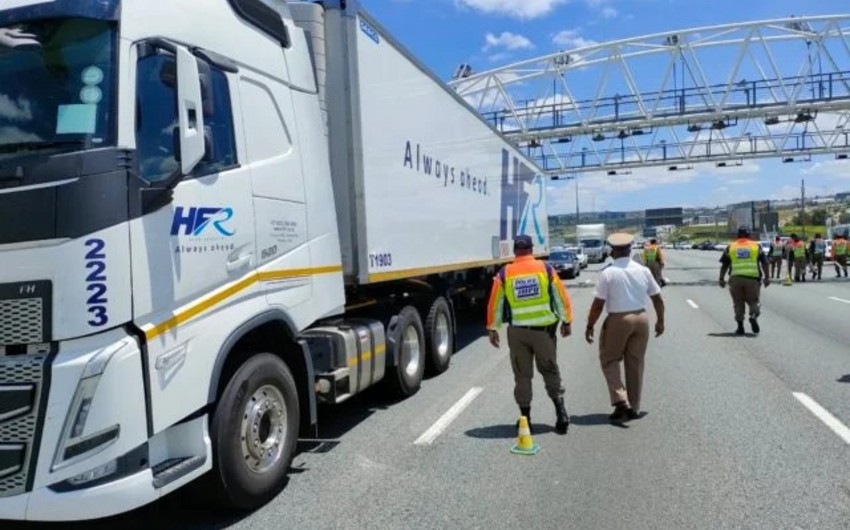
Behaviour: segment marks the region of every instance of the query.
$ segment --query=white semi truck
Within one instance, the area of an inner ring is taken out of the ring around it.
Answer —
[[[200,478],[225,506],[251,510],[280,492],[299,436],[315,436],[317,403],[336,404],[380,382],[404,397],[416,393],[427,365],[436,373],[447,370],[454,347],[455,305],[483,298],[495,267],[510,257],[511,239],[521,233],[533,236],[540,254],[548,253],[545,182],[538,169],[420,64],[352,0],[318,3],[277,0],[4,0],[0,5],[0,520],[79,520],[108,516],[144,505]]]
[[[606,241],[606,228],[605,224],[585,224],[576,226],[577,230],[576,238],[579,246],[583,246],[588,256],[588,261],[602,263],[608,258],[608,247]]]

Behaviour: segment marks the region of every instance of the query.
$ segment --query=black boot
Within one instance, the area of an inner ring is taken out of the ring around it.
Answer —
[[[569,425],[569,416],[565,406],[563,398],[561,397],[553,400],[555,406],[556,416],[556,432],[563,435],[567,433]]]
[[[534,431],[532,425],[530,413],[531,407],[520,407],[521,416],[526,416],[528,424],[530,433],[534,435]],[[517,423],[517,427],[518,429],[520,424],[519,419]]]
[[[753,317],[750,317],[749,321],[752,328],[753,333],[755,334],[759,334],[760,332],[760,327],[758,323],[757,318]]]
[[[744,335],[745,333],[744,325],[743,321],[738,321],[737,324],[736,334],[739,335]]]

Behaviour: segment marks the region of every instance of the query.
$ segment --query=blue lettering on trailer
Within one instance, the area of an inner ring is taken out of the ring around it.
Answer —
[[[361,31],[377,44],[380,44],[380,37],[376,30],[373,28],[361,17],[359,20],[360,26]]]

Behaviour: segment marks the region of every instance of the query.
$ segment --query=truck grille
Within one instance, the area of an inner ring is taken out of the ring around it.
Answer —
[[[20,468],[11,473],[0,477],[0,497],[16,495],[26,491],[34,449],[34,441],[38,426],[38,417],[42,396],[42,385],[48,354],[28,356],[0,356],[0,402],[5,390],[31,385],[32,389],[30,406],[20,413],[0,422],[0,451],[8,450],[7,456],[14,457],[13,448],[24,448],[22,456],[19,462]],[[6,470],[9,466],[3,466]]]
[[[43,300],[39,298],[21,298],[23,299],[0,300],[0,344],[13,345],[18,345],[42,342],[43,332]]]

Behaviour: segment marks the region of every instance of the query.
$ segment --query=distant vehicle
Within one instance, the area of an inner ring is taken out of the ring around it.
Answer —
[[[589,262],[588,260],[588,256],[583,247],[580,246],[576,247],[568,247],[564,250],[575,253],[579,260],[580,268],[582,269],[587,268]]]
[[[832,239],[826,239],[825,242],[826,246],[825,259],[827,261],[832,261],[833,257],[833,251],[832,247],[833,241]]]
[[[723,251],[729,246],[725,243],[717,243],[713,245],[712,249],[718,251]]]
[[[588,224],[586,225],[578,225],[576,237],[578,245],[584,247],[588,257],[589,261],[602,263],[608,258],[608,249],[606,243],[606,228],[605,224]]]
[[[713,250],[715,243],[714,243],[710,241],[705,241],[701,243],[696,247],[696,248],[703,251],[708,250]]]
[[[570,251],[557,251],[549,253],[549,262],[555,270],[559,277],[570,279],[577,278],[580,274],[580,264],[579,259],[575,253]]]
[[[766,256],[770,253],[770,249],[772,244],[771,241],[760,241],[759,244]]]
[[[683,250],[689,250],[693,248],[692,244],[688,242],[679,242],[675,244],[674,245],[674,249]]]

